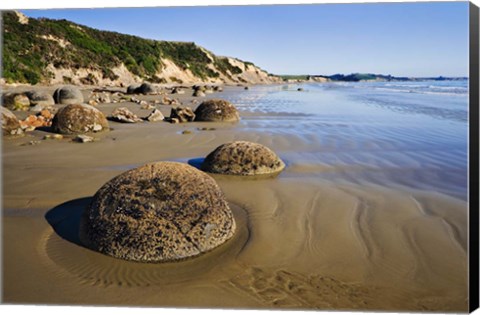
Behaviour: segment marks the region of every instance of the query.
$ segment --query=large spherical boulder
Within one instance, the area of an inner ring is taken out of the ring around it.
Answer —
[[[54,98],[48,93],[40,91],[29,91],[25,93],[28,97],[30,101],[30,105],[32,106],[36,106],[38,105],[42,107],[46,107],[53,106],[55,103]]]
[[[224,100],[216,99],[205,101],[200,104],[195,111],[195,121],[220,122],[235,122],[239,120],[239,114],[237,108],[229,102]]]
[[[74,134],[90,132],[97,132],[107,130],[109,130],[109,124],[104,114],[94,107],[89,105],[71,104],[60,109],[54,117],[52,123],[53,132],[65,134]]]
[[[84,103],[84,98],[82,92],[77,87],[73,86],[64,86],[55,90],[53,97],[56,103],[58,104],[62,104],[66,105],[71,104],[79,104]]]
[[[18,135],[22,135],[23,131],[17,118],[13,113],[6,108],[2,106],[0,106],[0,110],[2,119],[2,134],[5,136]]]
[[[243,176],[250,175],[257,175],[276,174],[282,171],[285,167],[283,161],[270,149],[260,144],[246,141],[236,141],[219,146],[207,156],[201,166],[202,170],[212,173],[231,175],[239,175]]]
[[[142,262],[159,262],[174,261],[195,256],[211,250],[224,243],[234,235],[236,225],[231,211],[220,188],[210,176],[186,164],[174,162],[156,162],[128,171],[114,178],[101,187],[84,213],[80,225],[80,240],[89,248],[117,258]]]

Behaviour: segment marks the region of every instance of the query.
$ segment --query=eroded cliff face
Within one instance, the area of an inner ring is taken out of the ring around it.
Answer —
[[[232,58],[228,58],[229,62],[237,66],[241,65],[242,73],[234,74],[227,70],[226,74],[221,73],[219,77],[213,77],[201,78],[196,76],[188,69],[181,69],[171,59],[161,58],[163,66],[155,75],[160,83],[175,85],[203,83],[218,84],[269,84],[283,82],[278,77],[272,76],[263,70],[253,65],[244,63]],[[111,69],[113,73],[117,78],[113,79],[104,77],[101,71],[84,68],[77,69],[69,67],[65,67],[56,68],[53,64],[49,64],[46,69],[51,75],[47,80],[42,83],[52,84],[72,83],[78,85],[98,85],[127,86],[134,83],[139,83],[145,81],[145,79],[130,72],[123,63]],[[211,70],[219,72],[213,63],[208,65]]]
[[[280,78],[269,74],[252,63],[229,57],[220,57],[194,43],[158,41],[122,34],[94,29],[64,20],[36,19],[29,18],[18,12],[2,12],[2,18],[4,25],[4,71],[2,81],[8,83],[53,84],[70,83],[82,85],[108,85],[123,86],[138,82],[149,81],[154,83],[175,84],[192,84],[199,83],[222,84],[265,84],[281,82]]]

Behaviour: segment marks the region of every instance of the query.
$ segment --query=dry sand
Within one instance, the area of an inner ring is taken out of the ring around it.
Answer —
[[[41,139],[48,131],[34,131],[21,138],[3,140],[3,299],[5,303],[125,305],[143,305],[189,307],[391,310],[427,310],[467,312],[467,205],[465,201],[444,195],[413,190],[392,190],[380,186],[331,181],[309,173],[309,166],[299,164],[289,167],[277,178],[252,180],[215,176],[231,205],[239,228],[235,238],[219,248],[201,257],[177,263],[161,264],[144,264],[121,261],[86,249],[79,242],[76,233],[80,214],[98,188],[111,178],[126,170],[148,162],[164,160],[186,161],[205,156],[219,145],[236,139],[260,142],[275,151],[302,149],[306,145],[288,133],[275,138],[243,128],[243,123],[193,123],[173,125],[164,122],[131,124],[110,122],[112,131],[95,135],[100,141],[83,144],[73,143],[68,139],[43,141],[36,145],[28,145],[29,141]],[[151,111],[139,109],[139,105],[126,103],[127,107],[140,116],[145,116]],[[108,115],[119,104],[102,104],[97,107]],[[256,114],[241,113],[243,120],[256,120]],[[158,106],[164,114],[169,115],[169,106]],[[191,98],[185,94],[181,99],[187,106]],[[197,130],[203,127],[215,127],[217,130]],[[223,93],[236,93],[233,88]],[[193,133],[182,134],[187,129]],[[207,97],[222,97],[218,94]]]

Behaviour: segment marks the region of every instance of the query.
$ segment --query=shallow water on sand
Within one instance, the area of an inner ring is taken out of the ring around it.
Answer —
[[[444,81],[440,87],[387,86],[394,83],[314,84],[252,87],[248,90],[227,87],[223,93],[207,96],[231,100],[239,109],[242,119],[238,124],[206,123],[171,124],[163,123],[123,124],[111,122],[112,132],[95,135],[100,141],[84,144],[72,143],[68,139],[43,141],[37,145],[23,145],[32,140],[39,140],[49,131],[35,131],[22,138],[4,141],[3,153],[3,231],[4,301],[11,303],[134,305],[201,307],[404,310],[467,311],[467,204],[466,200],[467,150],[466,94],[457,85],[453,91]],[[198,165],[199,161],[219,145],[234,140],[256,141],[271,148],[287,163],[286,169],[276,178],[248,179],[224,176],[214,176],[234,211],[238,229],[234,239],[206,255],[176,264],[141,264],[117,260],[84,248],[77,239],[78,219],[96,191],[108,180],[124,171],[151,161],[172,160]],[[122,104],[141,116],[148,114],[133,103]],[[107,115],[119,104],[104,104],[97,107]],[[170,110],[169,106],[158,106],[166,116]],[[200,130],[208,125],[216,130]]]
[[[257,132],[268,133],[273,138],[287,135],[295,140],[278,153],[293,167],[329,179],[360,183],[369,182],[385,186],[411,188],[440,192],[466,200],[467,196],[468,99],[466,81],[429,81],[425,82],[397,82],[309,84],[269,87],[255,87],[245,93],[233,95],[229,98],[242,110],[259,115],[244,122],[245,127]],[[303,92],[297,91],[298,87],[304,88]]]

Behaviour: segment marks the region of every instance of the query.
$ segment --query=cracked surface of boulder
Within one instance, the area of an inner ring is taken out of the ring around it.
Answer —
[[[220,246],[233,236],[236,227],[233,215],[220,188],[210,176],[187,164],[174,162],[156,162],[128,171],[112,179],[99,189],[83,215],[80,228],[80,239],[87,247],[113,257],[140,262],[159,262],[174,261],[196,256]]]
[[[52,121],[52,128],[55,133],[68,134],[75,134],[93,132],[97,132],[109,130],[109,125],[104,114],[94,107],[89,105],[71,104],[62,108],[57,112]]]
[[[243,176],[254,175],[276,174],[282,171],[285,167],[283,161],[270,149],[260,144],[246,141],[237,141],[224,144],[218,147],[206,157],[201,166],[202,170],[212,173],[231,175],[239,175]]]
[[[234,122],[239,121],[240,117],[238,111],[234,105],[227,101],[218,99],[213,99],[211,100],[205,101],[200,104],[195,111],[195,121],[221,122]]]

